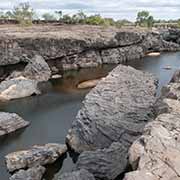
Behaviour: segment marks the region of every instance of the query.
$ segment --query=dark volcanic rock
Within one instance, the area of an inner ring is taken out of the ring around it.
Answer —
[[[21,170],[17,172],[12,176],[11,175],[10,180],[41,180],[43,176],[43,175],[45,172],[45,168],[41,166],[37,166],[33,167],[27,170]]]
[[[38,55],[35,55],[25,68],[23,74],[26,77],[30,79],[31,79],[35,80],[39,82],[44,81],[48,81],[50,79],[51,75],[51,71],[48,65],[44,59],[42,59],[44,58]]]
[[[66,153],[67,149],[66,145],[56,144],[47,144],[43,146],[33,146],[32,149],[28,150],[20,151],[11,153],[6,156],[6,161],[7,167],[10,172],[12,172],[16,170],[27,168],[30,168],[37,165],[43,165],[50,164],[54,163],[57,159],[65,153]]]
[[[144,73],[133,68],[120,65],[116,68],[93,89],[86,97],[83,103],[83,106],[80,111],[79,111],[75,121],[73,123],[72,128],[67,136],[67,142],[71,148],[78,152],[81,152],[87,150],[95,150],[101,148],[106,148],[110,146],[113,142],[119,142],[128,148],[133,141],[141,134],[146,123],[151,119],[153,114],[152,107],[155,101],[156,85],[157,81],[148,73]]]
[[[0,46],[1,50],[0,55],[0,66],[15,64],[22,62],[29,62],[36,54],[41,56],[49,62],[55,62],[55,68],[66,70],[69,69],[77,69],[80,67],[93,67],[105,63],[121,63],[130,60],[138,59],[146,55],[150,51],[173,51],[178,50],[180,46],[177,44],[163,40],[160,34],[150,31],[146,31],[134,29],[120,29],[113,27],[106,28],[98,26],[89,26],[85,25],[81,26],[80,25],[72,26],[37,26],[20,30],[15,27],[0,28]]]
[[[10,113],[0,112],[0,136],[2,136],[8,134],[17,130],[23,128],[27,127],[29,124],[29,122],[23,120],[21,117],[14,113]]]
[[[58,179],[59,180],[95,180],[94,176],[87,171],[88,170],[81,169],[81,170],[68,173],[65,173],[61,175]]]
[[[111,180],[116,178],[119,174],[123,172],[126,167],[127,163],[127,154],[128,156],[127,148],[122,145],[124,144],[117,143],[113,143],[109,148],[105,149],[99,149],[95,151],[86,151],[82,153],[79,157],[77,164],[77,169],[83,169],[83,168],[87,170],[94,175],[95,178],[102,179],[107,180],[105,179]]]

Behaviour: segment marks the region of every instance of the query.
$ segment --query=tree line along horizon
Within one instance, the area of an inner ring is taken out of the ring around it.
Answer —
[[[23,26],[29,26],[33,24],[33,20],[40,20],[42,19],[49,22],[52,21],[57,21],[64,24],[82,24],[97,25],[112,26],[121,27],[125,25],[131,25],[149,28],[153,28],[154,24],[160,23],[175,24],[180,28],[180,19],[167,21],[165,20],[155,20],[153,16],[147,11],[141,11],[137,13],[136,21],[135,23],[125,19],[119,20],[115,20],[112,18],[103,18],[100,14],[90,15],[91,16],[86,15],[83,11],[79,11],[75,14],[71,15],[67,14],[62,14],[64,13],[60,10],[53,13],[45,13],[39,18],[34,10],[27,1],[26,3],[21,3],[14,7],[13,10],[4,12],[0,10],[0,19],[3,20],[13,20],[17,21],[17,23]]]

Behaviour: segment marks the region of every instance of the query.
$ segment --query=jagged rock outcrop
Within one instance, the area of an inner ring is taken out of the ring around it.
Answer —
[[[41,180],[46,169],[44,167],[40,166],[37,166],[30,168],[27,170],[21,170],[15,173],[15,174],[10,177],[10,180]]]
[[[78,159],[77,166],[76,164],[76,169],[85,169],[87,170],[94,175],[95,178],[100,179],[106,179],[110,180],[114,179],[122,172],[123,172],[127,164],[128,154],[127,149],[123,144],[119,143],[113,143],[109,148],[103,149],[99,149],[95,151],[86,151],[82,153],[81,154]]]
[[[116,68],[93,89],[86,97],[83,103],[83,107],[82,107],[73,123],[72,128],[67,136],[67,142],[71,148],[78,152],[81,152],[87,150],[95,150],[99,148],[106,148],[110,146],[113,142],[119,142],[127,147],[141,134],[146,123],[151,119],[153,115],[153,111],[152,107],[155,101],[156,85],[157,82],[154,77],[147,73],[142,72],[130,67],[120,65]]]
[[[65,70],[70,69],[75,69],[83,67],[91,67],[106,63],[121,63],[129,60],[138,59],[146,55],[150,51],[174,51],[179,49],[179,45],[163,40],[160,34],[153,32],[134,29],[120,29],[113,27],[106,28],[98,26],[91,26],[81,25],[72,26],[43,26],[34,27],[23,30],[19,30],[13,27],[6,29],[0,29],[0,35],[1,39],[0,44],[1,51],[0,56],[0,66],[15,64],[22,62],[30,62],[34,55],[40,55],[48,62],[51,67],[51,70],[56,69],[61,69]]]
[[[0,112],[0,136],[2,136],[13,132],[20,129],[27,127],[29,124],[30,123],[26,121],[21,118],[21,117],[14,113],[10,113]]]
[[[41,146],[33,146],[32,149],[28,150],[21,151],[15,152],[9,154],[5,157],[8,170],[11,172],[15,171],[16,170],[27,168],[30,168],[39,165],[45,165],[54,163],[56,160],[64,154],[66,153],[67,149],[66,145],[56,144],[50,144],[52,143]]]
[[[58,179],[59,180],[95,180],[94,176],[86,170],[82,169],[81,170],[68,173],[65,173],[61,175]]]
[[[179,133],[180,129],[180,107],[179,92],[180,90],[176,87],[179,87],[179,72],[177,71],[174,75],[169,85],[165,87],[167,91],[164,94],[164,88],[161,99],[160,108],[165,110],[159,112],[159,116],[153,121],[147,124],[147,126],[145,127],[143,135],[136,141],[132,145],[129,152],[129,161],[134,171],[126,174],[124,180],[142,180],[140,179],[155,180],[159,179],[168,180],[172,179],[174,180],[178,180],[180,176],[180,137]]]

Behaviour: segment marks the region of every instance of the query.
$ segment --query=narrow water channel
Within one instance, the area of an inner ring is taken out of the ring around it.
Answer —
[[[81,106],[82,100],[89,90],[78,90],[77,87],[78,83],[87,80],[99,78],[104,76],[116,66],[114,65],[106,65],[98,68],[82,69],[78,71],[70,71],[63,74],[63,78],[58,80],[53,80],[42,85],[43,89],[43,94],[39,96],[29,97],[0,104],[0,111],[11,112],[17,113],[31,123],[29,127],[25,129],[4,137],[0,139],[0,180],[8,180],[9,176],[5,165],[4,158],[5,155],[11,152],[30,148],[32,145],[50,143],[64,143],[67,132],[70,127],[72,122]],[[150,72],[159,78],[159,91],[162,86],[167,84],[176,69],[180,68],[180,52],[176,53],[164,53],[158,57],[148,57],[128,63],[126,64],[141,70]],[[54,165],[50,166],[45,176],[45,180],[56,180],[58,175],[66,171],[71,171],[74,165],[73,160],[69,157],[64,157],[64,160],[60,159]],[[168,66],[172,67],[169,70],[163,69]]]

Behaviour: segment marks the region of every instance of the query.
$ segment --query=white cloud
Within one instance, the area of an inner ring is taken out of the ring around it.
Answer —
[[[178,0],[93,0],[89,1],[83,0],[0,0],[0,9],[10,9],[14,6],[21,2],[24,2],[29,1],[29,2],[33,7],[36,11],[41,11],[39,12],[48,11],[55,11],[56,9],[61,10],[65,13],[73,13],[79,11],[77,10],[82,10],[90,14],[94,13],[98,13],[106,17],[113,17],[117,19],[121,19],[126,18],[133,20],[134,20],[138,11],[143,10],[147,10],[151,12],[155,17],[156,18],[171,19],[175,19],[180,18],[180,1]]]

